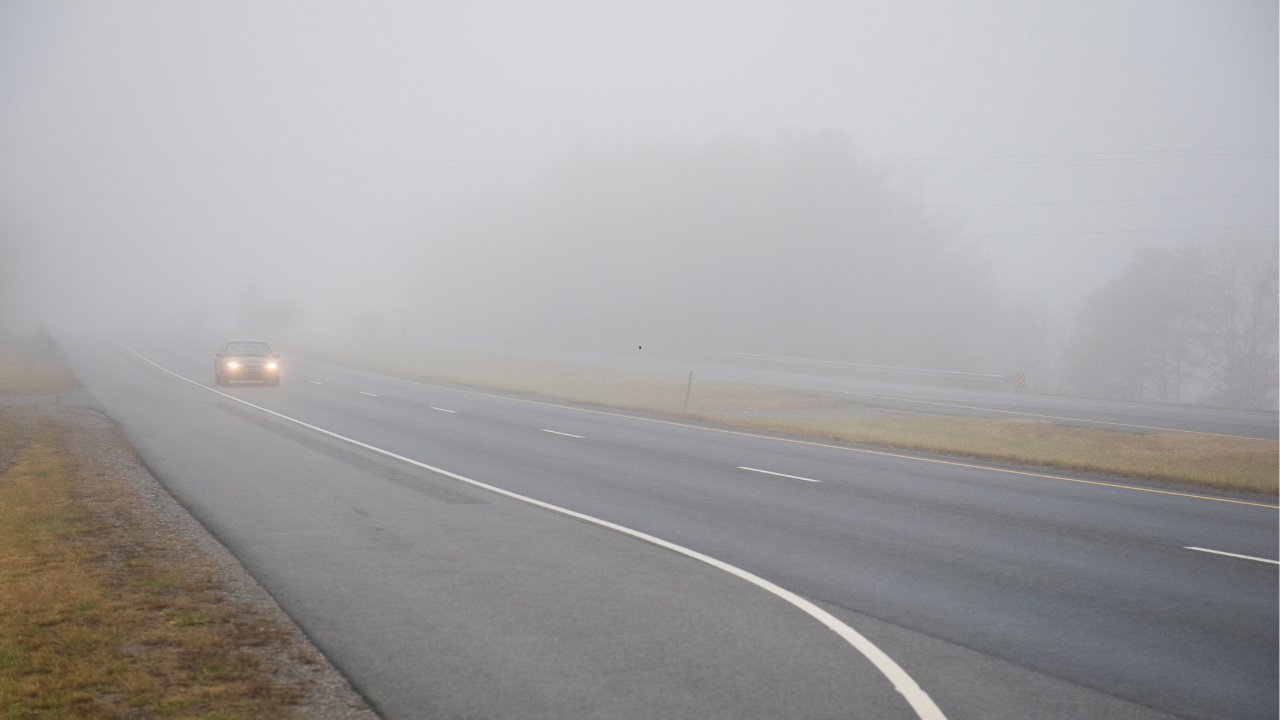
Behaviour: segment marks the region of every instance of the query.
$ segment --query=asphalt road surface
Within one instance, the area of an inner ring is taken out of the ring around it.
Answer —
[[[928,701],[907,702],[914,681],[945,718],[1276,718],[1278,512],[1272,500],[998,466],[830,443],[804,442],[415,383],[287,358],[282,386],[213,387],[211,355],[177,343],[125,341],[137,353],[99,337],[61,336],[75,371],[169,490],[226,544],[380,711],[390,718],[910,718],[928,715]],[[729,564],[718,567],[588,519],[597,518]],[[576,518],[502,493],[515,493],[590,517]],[[455,474],[444,475],[378,450]]]

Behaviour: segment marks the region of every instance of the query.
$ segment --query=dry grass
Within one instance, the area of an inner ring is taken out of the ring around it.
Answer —
[[[44,422],[33,431],[5,426],[0,441],[21,444],[0,480],[0,719],[69,718],[186,718],[216,720],[287,717],[301,689],[275,681],[259,648],[283,641],[283,631],[223,603],[209,572],[174,561],[146,529],[120,520],[132,516],[124,492],[98,489],[95,497],[86,497],[86,483],[62,446],[57,429]]]
[[[604,369],[471,352],[314,338],[292,343],[292,352],[410,378],[449,382],[493,390],[540,395],[553,400],[656,413],[754,430],[1083,472],[1277,495],[1277,442],[1183,433],[1144,435],[1116,431],[1058,426],[1045,421],[944,416],[915,417],[858,417],[856,404],[815,394],[756,385],[695,379],[688,409],[684,409],[685,378]],[[826,417],[803,417],[810,411]]]
[[[11,349],[0,348],[0,393],[17,393],[56,392],[74,387],[79,383],[66,364],[41,360]]]
[[[1061,469],[1186,484],[1202,487],[1277,495],[1277,446],[1275,442],[1182,433],[1141,434],[1054,425],[1048,421],[944,416],[888,418],[833,418],[761,419],[709,416],[700,419],[752,429],[823,439],[860,443]]]

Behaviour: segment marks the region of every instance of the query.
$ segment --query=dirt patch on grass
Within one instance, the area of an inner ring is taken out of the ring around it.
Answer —
[[[196,718],[204,720],[275,718],[370,720],[377,717],[238,563],[153,481],[116,428],[98,412],[62,406],[50,395],[0,395],[0,718]]]

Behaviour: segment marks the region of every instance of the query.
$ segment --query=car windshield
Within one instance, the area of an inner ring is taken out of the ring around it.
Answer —
[[[233,342],[228,344],[225,354],[232,355],[272,355],[271,351],[269,347],[266,343],[258,342]]]

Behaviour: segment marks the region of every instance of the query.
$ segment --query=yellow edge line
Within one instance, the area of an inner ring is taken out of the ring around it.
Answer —
[[[1213,501],[1261,507],[1280,510],[1280,506],[1268,504],[1236,500],[1087,480],[928,458],[793,439],[744,432],[655,419],[518,398],[440,385],[347,368],[313,360],[303,360],[334,368],[422,386],[511,401],[615,417],[734,435],[877,455],[939,464],[1094,485]]]
[[[1054,416],[973,406],[969,406],[932,401],[928,401],[837,390],[823,390],[827,392],[833,392],[873,398],[976,410],[987,412],[1011,414],[1033,417],[1088,423],[1093,423],[1179,433],[1195,434],[1270,442],[1279,442],[1274,440],[1244,436],[1158,427],[1103,421]]]

